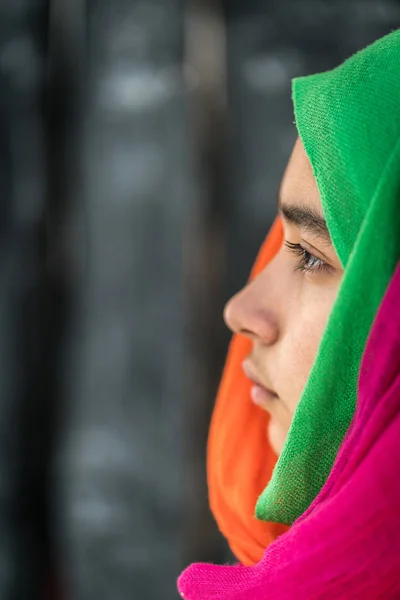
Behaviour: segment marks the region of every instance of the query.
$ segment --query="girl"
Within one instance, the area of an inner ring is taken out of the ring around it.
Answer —
[[[398,264],[400,256],[400,29],[369,46],[332,71],[294,80],[292,93],[298,137],[282,181],[278,206],[279,216],[258,257],[249,284],[228,303],[224,318],[234,333],[212,421],[208,453],[208,474],[211,506],[218,523],[240,563],[234,566],[192,565],[179,577],[178,588],[186,600],[389,599],[400,598],[400,268]]]

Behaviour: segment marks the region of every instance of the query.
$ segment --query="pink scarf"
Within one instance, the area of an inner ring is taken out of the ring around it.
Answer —
[[[194,564],[184,571],[178,581],[178,589],[185,600],[317,600],[357,600],[400,599],[400,266],[398,266],[378,313],[366,347],[360,372],[357,411],[327,482],[311,506],[294,524],[291,529],[268,548],[260,562],[253,567]]]

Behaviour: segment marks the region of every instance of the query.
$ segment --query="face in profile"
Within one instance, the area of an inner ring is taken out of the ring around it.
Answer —
[[[243,364],[244,371],[253,384],[251,391],[251,400],[258,406],[269,413],[268,436],[273,450],[279,455],[283,447],[295,410],[310,373],[327,320],[337,294],[343,274],[343,269],[333,247],[325,221],[317,185],[312,172],[312,168],[300,139],[295,144],[281,184],[279,203],[279,210],[284,230],[284,242],[278,253],[257,278],[247,285],[227,303],[224,313],[225,321],[231,330],[250,339],[252,343],[252,351]]]

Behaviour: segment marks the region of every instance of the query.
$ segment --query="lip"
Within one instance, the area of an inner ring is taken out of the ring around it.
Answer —
[[[272,390],[266,387],[263,383],[260,377],[256,374],[254,369],[249,359],[246,359],[242,364],[243,371],[248,379],[254,384],[251,389],[251,398],[254,403],[258,405],[264,405],[272,401],[277,398],[277,394]]]

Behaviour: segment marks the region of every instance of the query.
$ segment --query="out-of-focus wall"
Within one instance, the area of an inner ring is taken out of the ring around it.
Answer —
[[[220,316],[226,299],[244,283],[256,253],[274,217],[279,183],[295,137],[290,92],[291,77],[330,68],[359,48],[400,25],[400,3],[396,0],[220,0],[14,0],[0,5],[0,598],[149,600],[177,598],[175,579],[189,560],[225,561],[232,558],[209,512],[205,476],[205,448],[209,419],[229,337]]]

